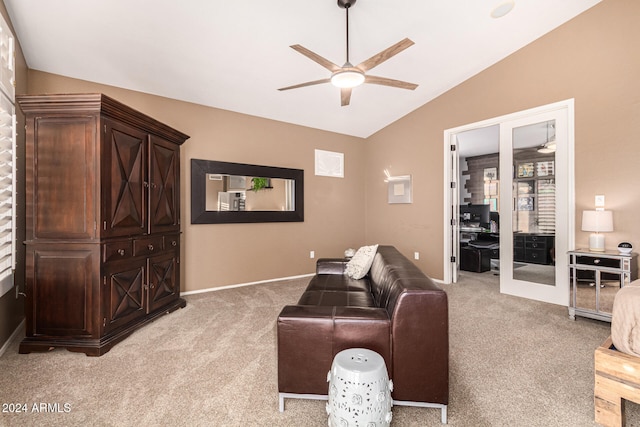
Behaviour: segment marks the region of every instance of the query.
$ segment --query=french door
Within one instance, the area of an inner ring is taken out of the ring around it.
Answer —
[[[449,165],[445,171],[445,268],[444,283],[456,282],[457,278],[459,244],[458,189],[458,176],[457,135],[470,130],[499,125],[499,190],[498,194],[500,257],[499,263],[500,291],[507,294],[568,306],[569,298],[569,284],[567,251],[574,248],[574,182],[573,153],[574,105],[572,99],[503,116],[445,131],[445,160]]]
[[[530,112],[522,117],[506,120],[500,124],[500,282],[500,292],[503,293],[568,306],[569,298],[569,288],[567,251],[573,248],[573,162],[570,125],[572,113],[566,105],[555,105]]]

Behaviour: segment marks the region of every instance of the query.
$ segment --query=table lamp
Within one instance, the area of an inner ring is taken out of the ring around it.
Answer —
[[[582,218],[582,231],[587,231],[592,232],[589,239],[589,250],[596,252],[604,252],[605,248],[605,238],[603,232],[613,232],[613,224],[612,211],[600,210],[584,210]]]

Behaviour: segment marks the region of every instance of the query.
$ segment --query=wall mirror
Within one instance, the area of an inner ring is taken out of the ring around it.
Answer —
[[[304,222],[304,170],[196,159],[191,159],[191,224],[229,223],[280,222]]]

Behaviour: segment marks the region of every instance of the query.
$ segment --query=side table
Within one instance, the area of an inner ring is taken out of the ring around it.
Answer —
[[[638,253],[622,254],[617,251],[593,252],[586,249],[569,250],[569,267],[571,284],[570,293],[569,317],[574,321],[576,315],[610,322],[615,295],[619,289],[637,278],[638,267],[637,263]]]
[[[391,396],[393,385],[389,379],[384,359],[377,353],[371,350],[362,348],[351,348],[339,352],[335,357],[327,377],[329,384],[328,402],[326,408],[329,416],[328,423],[329,427],[366,427],[370,426],[389,427],[392,417],[391,409],[393,404]]]

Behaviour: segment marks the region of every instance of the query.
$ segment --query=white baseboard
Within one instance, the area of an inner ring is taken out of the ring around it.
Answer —
[[[25,319],[22,320],[22,321],[17,327],[11,335],[0,349],[0,357],[3,357],[2,356],[14,339],[16,339],[18,335],[24,332],[25,323]]]
[[[273,282],[289,280],[314,276],[315,273],[278,278],[259,281],[237,284],[230,285],[218,287],[215,287],[198,290],[181,292],[181,296],[210,292],[241,287]]]
[[[267,283],[280,281],[291,280],[300,278],[311,277],[315,275],[315,273],[310,273],[308,274],[285,277],[252,282],[215,287],[198,290],[181,292],[181,296],[191,295],[195,294],[211,292],[222,290],[254,285]],[[440,284],[444,284],[443,280],[435,279],[430,279],[434,282]]]

